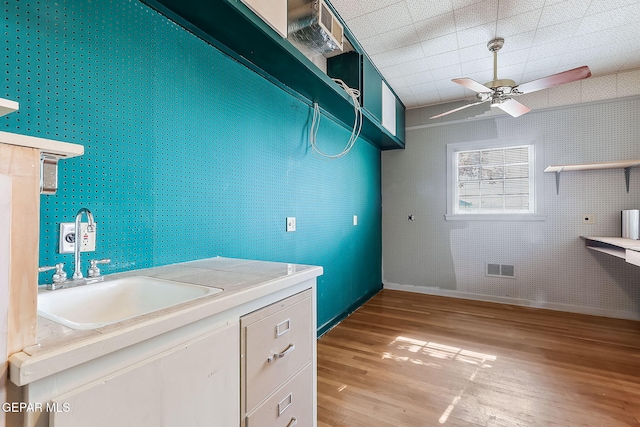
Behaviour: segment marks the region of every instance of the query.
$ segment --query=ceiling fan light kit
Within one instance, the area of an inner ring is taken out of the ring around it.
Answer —
[[[512,116],[517,117],[530,111],[528,107],[513,99],[513,97],[549,88],[590,77],[591,73],[587,65],[518,85],[512,79],[498,79],[497,72],[497,53],[504,45],[504,38],[498,37],[487,42],[487,47],[493,54],[493,80],[484,84],[478,82],[470,78],[456,78],[451,81],[477,93],[476,94],[477,101],[431,117],[432,120],[491,100],[490,106],[499,108]]]

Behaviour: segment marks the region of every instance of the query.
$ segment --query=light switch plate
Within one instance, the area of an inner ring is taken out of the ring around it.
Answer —
[[[286,220],[286,231],[289,232],[295,232],[296,230],[296,218],[294,217],[287,217]]]
[[[60,223],[59,246],[59,253],[63,254],[68,253],[74,253],[75,223]],[[82,238],[81,243],[81,252],[91,252],[95,251],[96,246],[97,224],[95,222],[95,232],[88,232],[88,223],[81,223]]]

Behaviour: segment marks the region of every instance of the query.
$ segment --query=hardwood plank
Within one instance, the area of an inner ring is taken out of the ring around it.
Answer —
[[[322,427],[457,426],[640,426],[640,322],[590,316],[523,307],[410,293],[399,291],[384,290],[318,340],[318,425]]]

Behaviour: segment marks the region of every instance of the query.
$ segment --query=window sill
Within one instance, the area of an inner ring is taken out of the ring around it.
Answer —
[[[545,221],[547,216],[533,214],[446,214],[444,218],[448,221]]]

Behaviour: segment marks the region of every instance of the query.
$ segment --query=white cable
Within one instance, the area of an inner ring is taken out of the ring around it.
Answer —
[[[321,115],[319,105],[316,103],[313,104],[313,115],[312,122],[310,129],[309,139],[314,153],[326,158],[335,159],[345,156],[353,147],[359,136],[362,126],[362,120],[363,122],[361,107],[358,99],[361,93],[356,89],[348,87],[341,79],[333,79],[336,83],[340,85],[351,98],[354,104],[354,110],[355,116],[353,128],[349,139],[342,152],[333,155],[325,153],[317,147],[317,134]]]

